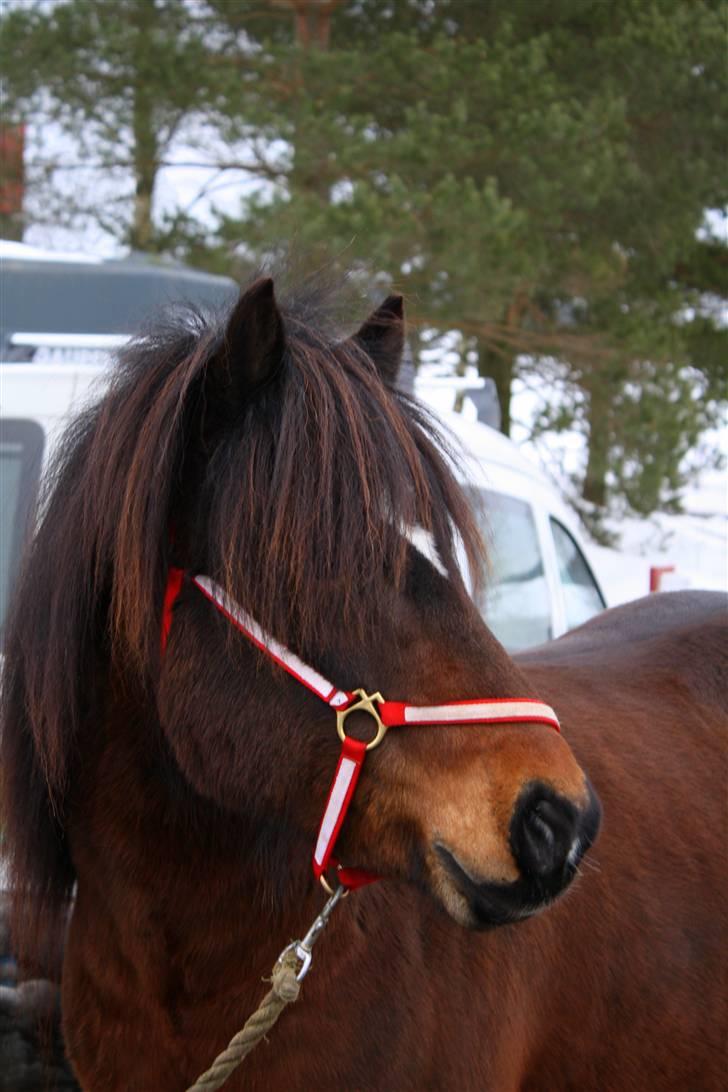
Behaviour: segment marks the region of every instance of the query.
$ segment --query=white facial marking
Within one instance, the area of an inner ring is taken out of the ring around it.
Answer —
[[[406,535],[408,540],[445,578],[448,574],[440,558],[436,548],[432,534],[419,526],[407,528]]]

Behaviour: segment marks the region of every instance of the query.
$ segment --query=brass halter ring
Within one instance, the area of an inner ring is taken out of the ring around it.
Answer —
[[[328,896],[334,896],[338,891],[342,892],[341,898],[347,898],[351,892],[351,889],[345,887],[337,881],[337,887],[332,887],[324,873],[319,878],[320,884]],[[341,871],[342,865],[336,865],[336,872]]]
[[[369,695],[362,689],[357,689],[353,693],[359,697],[358,701],[344,709],[336,711],[337,725],[337,732],[343,743],[347,738],[345,730],[345,720],[350,713],[357,711],[367,712],[375,721],[377,726],[376,736],[366,745],[367,752],[373,749],[381,743],[389,727],[384,724],[375,705],[375,702],[383,702],[383,697],[379,692]]]

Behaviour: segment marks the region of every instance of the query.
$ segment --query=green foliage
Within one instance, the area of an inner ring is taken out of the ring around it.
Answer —
[[[602,508],[619,498],[640,512],[676,502],[682,487],[686,453],[717,417],[726,394],[725,333],[716,318],[728,293],[728,247],[703,231],[705,211],[725,206],[726,34],[721,0],[490,0],[486,3],[437,0],[343,0],[302,10],[288,0],[65,0],[53,8],[29,3],[0,20],[0,56],[13,109],[44,105],[109,165],[130,165],[136,193],[118,209],[97,210],[125,238],[222,271],[294,252],[397,284],[408,296],[410,314],[423,329],[460,332],[464,346],[496,380],[508,429],[513,377],[548,383],[548,361],[559,360],[567,375],[538,428],[581,427],[589,445],[581,491],[588,502]],[[245,141],[250,174],[257,180],[235,217],[222,217],[214,230],[195,221],[193,208],[154,222],[151,209],[156,174],[183,123],[197,117],[231,144]]]
[[[109,208],[91,204],[90,210],[104,227],[139,249],[148,249],[155,243],[151,212],[155,180],[181,124],[193,116],[213,119],[230,42],[219,36],[213,49],[210,44],[215,28],[205,10],[184,0],[69,0],[50,6],[39,0],[27,0],[22,5],[9,8],[0,21],[0,70],[3,74],[3,97],[6,116],[21,120],[36,111],[59,126],[80,148],[78,168],[96,167],[105,178],[121,172],[133,175],[133,197]],[[44,190],[52,198],[53,170],[65,164],[48,162],[51,185]],[[73,210],[59,210],[52,201],[53,213],[63,222]]]
[[[590,447],[582,494],[600,507],[621,496],[638,512],[675,502],[683,483],[685,455],[705,428],[716,422],[725,392],[724,334],[711,316],[711,302],[727,295],[725,242],[697,238],[706,210],[724,205],[725,31],[720,3],[677,0],[595,2],[395,4],[366,0],[344,5],[334,18],[330,50],[301,50],[279,38],[267,42],[256,62],[267,97],[258,119],[269,141],[283,140],[288,150],[277,186],[250,199],[238,219],[221,223],[221,239],[242,238],[252,252],[263,257],[291,245],[313,254],[338,254],[342,264],[388,274],[407,294],[416,319],[430,328],[460,330],[477,352],[483,370],[496,378],[508,427],[510,383],[515,375],[538,374],[546,354],[558,356],[569,367],[568,402],[554,407],[554,424],[580,422]]]

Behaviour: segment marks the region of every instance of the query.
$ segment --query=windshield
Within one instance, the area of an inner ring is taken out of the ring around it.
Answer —
[[[507,649],[514,651],[542,643],[552,636],[551,603],[540,544],[532,508],[528,503],[490,490],[475,490],[476,512],[483,525],[491,566],[489,578],[477,604],[491,630]]]

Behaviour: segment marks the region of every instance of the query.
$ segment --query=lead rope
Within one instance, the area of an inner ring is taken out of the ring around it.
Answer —
[[[278,957],[271,976],[271,989],[263,999],[258,1008],[230,1041],[226,1049],[217,1056],[211,1066],[188,1088],[186,1092],[214,1092],[221,1087],[232,1073],[273,1027],[286,1007],[298,998],[302,982],[312,965],[312,948],[325,927],[334,908],[346,893],[346,889],[340,885],[329,898],[303,939],[289,944]]]

